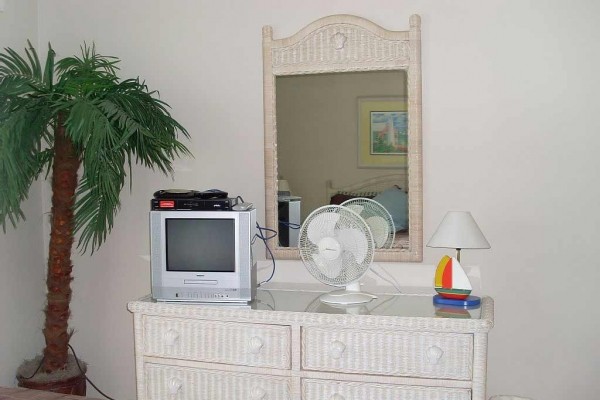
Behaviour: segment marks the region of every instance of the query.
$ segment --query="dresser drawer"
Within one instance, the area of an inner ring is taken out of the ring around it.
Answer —
[[[473,337],[468,334],[446,334],[398,331],[383,331],[344,329],[327,329],[310,327],[303,330],[302,339],[302,367],[307,370],[386,375],[470,380],[472,375],[473,349]]]
[[[471,400],[471,392],[467,389],[443,388],[393,385],[369,383],[351,382],[341,382],[311,379],[304,379],[302,382],[302,400],[321,400],[325,399],[346,400],[366,400],[370,399],[383,400],[467,400]]]
[[[153,316],[144,316],[144,355],[152,356],[250,366],[284,369],[290,369],[290,348],[291,334],[289,326],[266,325],[159,317]]]
[[[148,363],[144,365],[146,400],[265,400],[286,400],[291,399],[291,383],[289,378],[269,376],[256,374],[238,373],[213,370],[204,370],[193,368],[166,366]]]

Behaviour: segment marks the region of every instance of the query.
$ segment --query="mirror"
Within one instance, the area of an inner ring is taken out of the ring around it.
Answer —
[[[375,261],[422,261],[422,185],[420,19],[416,14],[410,17],[410,31],[388,31],[362,18],[346,15],[324,17],[288,38],[273,40],[270,26],[263,28],[265,141],[266,227],[278,231],[279,243],[270,243],[274,257],[282,259],[300,259],[297,244],[298,229],[291,229],[299,224],[315,209],[326,204],[335,204],[352,197],[369,197],[384,205],[396,227],[394,240],[375,250]]]

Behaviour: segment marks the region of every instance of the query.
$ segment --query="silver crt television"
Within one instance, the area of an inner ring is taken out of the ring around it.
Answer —
[[[150,233],[152,298],[158,301],[193,302],[243,303],[251,301],[255,297],[256,283],[256,264],[253,259],[251,245],[256,232],[256,209],[243,211],[150,211]]]

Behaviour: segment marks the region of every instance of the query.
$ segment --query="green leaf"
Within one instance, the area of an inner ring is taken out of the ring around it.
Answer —
[[[0,223],[5,231],[7,219],[15,226],[24,216],[20,206],[21,202],[26,199],[30,187],[43,167],[45,160],[38,157],[41,146],[41,135],[40,131],[44,126],[43,118],[25,109],[21,109],[10,114],[0,125]]]

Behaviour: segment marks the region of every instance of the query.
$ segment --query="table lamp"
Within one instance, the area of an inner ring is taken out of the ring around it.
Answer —
[[[288,181],[284,179],[279,179],[278,182],[278,195],[283,196],[289,196],[291,195],[291,191],[290,186]]]
[[[487,249],[491,247],[469,211],[452,211],[447,213],[428,243],[426,247],[456,249],[457,253],[456,258],[445,256],[441,259],[436,270],[435,281],[435,289],[438,293],[434,298],[434,303],[438,304],[468,306],[475,306],[480,304],[480,298],[469,295],[472,289],[471,285],[466,274],[460,265],[460,250],[465,249]]]

